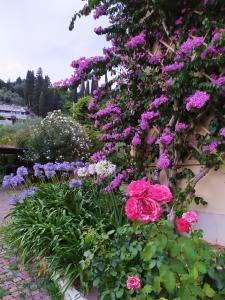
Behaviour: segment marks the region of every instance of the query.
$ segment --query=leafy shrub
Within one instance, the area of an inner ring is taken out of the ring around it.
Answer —
[[[69,277],[72,283],[79,275],[79,264],[83,257],[84,252],[89,249],[97,235],[104,236],[104,233],[116,228],[118,225],[122,225],[124,221],[123,212],[123,206],[117,194],[112,194],[100,193],[101,187],[96,185],[93,181],[88,180],[83,182],[82,187],[69,188],[68,183],[49,184],[41,185],[33,195],[27,197],[22,203],[18,203],[15,208],[11,211],[10,238],[12,245],[20,250],[25,260],[34,259],[38,257],[41,259],[46,259],[48,263],[48,271],[53,272],[56,270],[65,270],[65,276]]]
[[[145,224],[141,223],[127,224],[118,228],[113,236],[107,236],[103,239],[95,242],[93,248],[84,254],[85,258],[81,263],[83,267],[83,272],[88,273],[88,279],[93,282],[94,286],[98,287],[101,295],[100,299],[134,299],[139,300],[162,299],[192,300],[201,299],[224,299],[225,293],[225,273],[224,266],[225,258],[224,254],[219,255],[212,252],[207,244],[200,239],[201,235],[198,231],[193,232],[190,239],[188,236],[180,236],[174,231],[174,227],[171,221],[162,220],[157,223]],[[126,283],[128,277],[133,275],[140,279],[141,286],[140,289],[128,290]]]
[[[97,138],[97,135],[100,134],[100,131],[95,129],[92,124],[89,117],[88,105],[90,101],[90,96],[84,96],[86,97],[79,98],[77,102],[71,107],[70,112],[73,118],[74,119],[84,126],[86,130],[91,141],[91,145],[90,152],[91,153],[97,152],[101,147],[101,144]]]
[[[208,245],[201,240],[201,231],[191,231],[190,236],[178,234],[190,231],[190,223],[186,224],[185,230],[178,225],[178,220],[188,220],[192,223],[197,221],[197,215],[192,212],[186,213],[176,220],[176,230],[173,222],[161,217],[167,215],[167,203],[172,200],[172,194],[166,186],[152,185],[144,180],[133,182],[128,186],[128,193],[130,197],[126,203],[125,208],[126,215],[135,223],[128,223],[124,215],[124,210],[121,194],[101,193],[101,186],[86,177],[82,186],[69,187],[68,183],[48,184],[41,185],[37,191],[28,197],[21,203],[17,203],[15,209],[11,211],[10,240],[13,246],[20,250],[25,259],[31,259],[38,258],[44,261],[45,271],[52,273],[57,270],[69,279],[68,284],[73,283],[79,288],[87,292],[94,286],[98,288],[100,293],[99,299],[131,299],[135,300],[168,299],[187,300],[187,295],[189,300],[202,299],[224,299],[225,293],[225,272],[224,268],[225,254],[218,254],[211,251]],[[131,286],[128,282],[130,277],[136,279],[136,285]]]
[[[28,160],[41,162],[52,161],[56,161],[71,160],[78,159],[83,160],[87,158],[90,145],[90,140],[85,129],[81,125],[59,111],[49,112],[46,118],[41,121],[34,129],[31,135],[27,145],[27,150],[25,155]]]

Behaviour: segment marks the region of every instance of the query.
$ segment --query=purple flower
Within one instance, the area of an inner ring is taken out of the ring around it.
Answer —
[[[36,163],[35,163],[33,167],[34,172],[34,176],[39,178],[43,177],[43,165]]]
[[[145,130],[149,128],[148,121],[154,118],[159,116],[159,112],[150,111],[150,112],[143,113],[142,115],[141,115],[140,126],[142,130]]]
[[[97,34],[101,34],[103,30],[104,29],[100,26],[96,28],[95,27],[94,32]]]
[[[165,169],[169,167],[170,163],[170,161],[168,155],[166,153],[162,153],[164,154],[161,154],[157,162],[157,168],[161,170],[161,169]]]
[[[223,137],[225,137],[225,127],[223,128],[221,128],[220,131],[220,135]]]
[[[48,162],[50,163],[48,163],[43,166],[45,174],[45,175],[48,179],[56,175],[55,167],[54,163]]]
[[[202,151],[206,153],[209,153],[213,151],[217,148],[218,144],[218,143],[219,142],[215,141],[210,144],[202,147]]]
[[[163,132],[159,140],[161,140],[159,141],[167,145],[171,144],[171,142],[172,142],[174,138],[174,134],[168,129],[166,129],[165,132]]]
[[[131,131],[131,127],[127,127],[129,128],[125,128],[123,131],[124,138],[125,137],[126,137],[130,135]]]
[[[214,86],[219,86],[224,84],[225,82],[225,76],[222,76],[216,79],[212,79],[212,82]]]
[[[186,108],[189,112],[192,108],[198,108],[198,109],[203,107],[208,101],[210,97],[206,92],[200,91],[199,90],[195,92],[194,95],[191,96],[186,99]]]
[[[205,59],[208,55],[213,54],[217,51],[216,50],[215,46],[210,46],[205,49],[204,50],[200,55],[201,59]]]
[[[175,131],[178,132],[179,132],[188,128],[188,125],[184,123],[180,122],[178,122],[177,124],[176,122]]]
[[[9,175],[4,176],[2,183],[2,187],[5,188],[6,188],[10,187],[11,183],[11,179],[13,178],[13,174]]]
[[[37,190],[37,188],[36,187],[32,187],[27,189],[26,189],[19,195],[15,195],[10,198],[9,203],[11,205],[16,205],[18,202],[21,203],[25,200],[24,199],[28,197],[29,196],[30,196],[34,195]]]
[[[143,45],[145,42],[145,34],[146,33],[142,32],[140,34],[131,38],[125,45],[125,47],[130,48],[134,48],[139,45]]]
[[[155,142],[155,138],[153,136],[149,136],[147,139],[146,143],[149,145],[151,145]]]
[[[150,109],[154,108],[158,108],[161,104],[166,103],[168,101],[168,97],[165,95],[161,95],[160,97],[155,99],[154,101],[149,103],[149,105]]]
[[[82,181],[79,179],[71,179],[69,183],[69,185],[71,189],[77,186],[80,187],[82,185]]]
[[[165,73],[171,71],[176,71],[182,69],[184,67],[184,63],[182,61],[181,63],[169,64],[171,65],[163,66],[161,68],[162,72]]]
[[[181,55],[181,54],[185,54],[183,55],[188,56],[193,49],[197,47],[198,47],[204,43],[204,37],[196,37],[194,38],[189,38],[183,43],[182,44],[180,48],[177,52],[175,58],[175,59],[179,59]]]
[[[106,13],[107,7],[106,5],[100,5],[98,6],[97,6],[95,10],[93,15],[94,19],[98,19],[100,16],[104,15],[105,11]]]
[[[28,175],[28,169],[26,167],[22,166],[18,168],[16,173],[18,174],[16,175],[23,176],[21,177],[26,176]]]
[[[132,140],[132,145],[137,145],[141,144],[141,140],[138,133],[135,133],[135,134]]]
[[[10,182],[13,187],[15,187],[23,183],[24,182],[24,178],[23,177],[19,175],[16,175],[11,178],[11,182]]]

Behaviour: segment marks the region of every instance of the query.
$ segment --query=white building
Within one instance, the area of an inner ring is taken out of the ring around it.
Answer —
[[[0,104],[0,116],[10,120],[15,119],[25,120],[26,119],[29,117],[29,112],[27,108],[26,107],[18,106],[14,105]]]

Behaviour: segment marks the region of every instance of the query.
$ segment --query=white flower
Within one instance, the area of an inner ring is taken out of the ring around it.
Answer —
[[[79,168],[77,172],[77,175],[80,177],[86,177],[88,173],[88,171],[86,167],[81,167],[83,168]]]
[[[96,162],[95,169],[98,176],[103,176],[105,177],[111,175],[115,172],[116,168],[116,165],[112,164],[111,162],[106,160],[103,160],[101,161],[97,163]]]
[[[90,164],[88,168],[88,172],[90,175],[94,175],[96,172],[96,164]]]

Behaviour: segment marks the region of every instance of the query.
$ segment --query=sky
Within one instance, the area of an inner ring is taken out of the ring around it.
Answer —
[[[88,56],[101,55],[103,47],[106,46],[105,38],[97,35],[93,32],[94,28],[106,23],[106,19],[94,20],[92,16],[82,18],[75,23],[75,27],[73,31],[68,31],[69,24],[74,12],[80,9],[85,3],[80,0],[0,0],[0,79],[6,81],[9,79],[13,81],[18,77],[25,78],[27,70],[32,70],[36,71],[41,66],[45,75],[49,75],[52,82],[69,77],[72,73],[72,69],[70,66],[71,61],[82,56]]]

